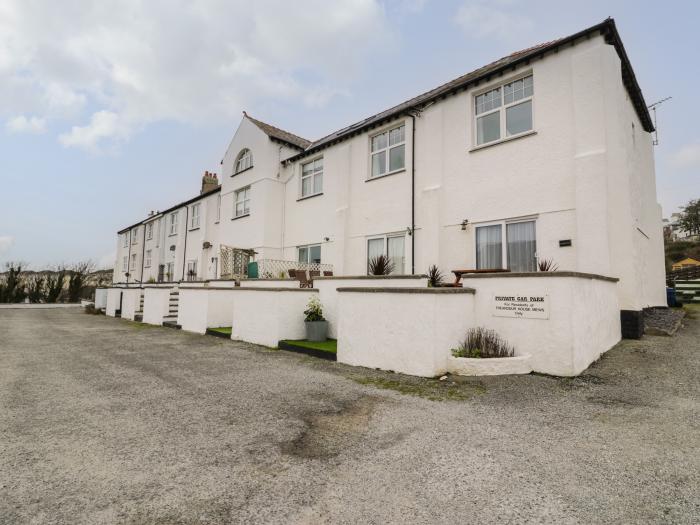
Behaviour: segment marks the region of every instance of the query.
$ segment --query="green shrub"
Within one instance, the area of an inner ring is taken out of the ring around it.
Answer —
[[[394,270],[394,264],[388,256],[384,255],[380,255],[370,259],[368,267],[370,275],[390,275]]]
[[[512,357],[514,354],[514,348],[498,336],[495,331],[481,327],[476,327],[468,330],[464,340],[460,343],[458,347],[452,350],[452,354],[456,357],[477,358],[493,358]]]
[[[442,283],[444,278],[442,273],[436,265],[431,265],[428,270],[428,285],[431,287],[439,287]]]

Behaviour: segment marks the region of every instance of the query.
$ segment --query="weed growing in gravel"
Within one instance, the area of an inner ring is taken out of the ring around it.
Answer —
[[[393,390],[406,395],[411,395],[420,397],[434,401],[457,400],[465,400],[469,399],[475,395],[484,393],[486,389],[482,386],[473,384],[458,384],[451,382],[443,382],[436,380],[399,380],[377,377],[358,376],[349,378],[360,384],[388,390]]]

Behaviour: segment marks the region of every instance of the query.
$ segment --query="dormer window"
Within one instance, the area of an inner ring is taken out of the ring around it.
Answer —
[[[234,170],[234,175],[250,168],[253,166],[253,158],[252,153],[249,149],[245,148],[239,154],[236,160]]]

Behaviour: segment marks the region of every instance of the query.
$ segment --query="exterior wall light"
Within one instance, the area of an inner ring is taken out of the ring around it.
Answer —
[[[467,227],[469,223],[469,221],[468,219],[464,219],[461,223],[461,229],[462,231],[466,231]]]

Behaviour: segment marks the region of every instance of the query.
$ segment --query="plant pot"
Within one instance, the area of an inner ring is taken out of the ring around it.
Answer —
[[[319,342],[327,340],[328,324],[326,320],[321,321],[305,321],[306,331],[306,340],[311,341]]]

